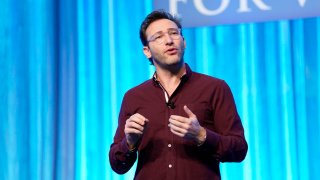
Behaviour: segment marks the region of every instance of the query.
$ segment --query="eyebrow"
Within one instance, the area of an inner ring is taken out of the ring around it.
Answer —
[[[179,28],[167,28],[167,31],[174,30],[179,30]],[[158,34],[160,34],[164,32],[162,31],[158,31],[153,34],[151,36]]]

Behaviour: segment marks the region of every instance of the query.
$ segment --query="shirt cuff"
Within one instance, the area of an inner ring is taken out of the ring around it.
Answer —
[[[220,135],[219,134],[205,128],[206,130],[206,136],[205,141],[199,146],[198,144],[199,148],[200,148],[204,150],[207,150],[211,152],[215,152],[217,150],[219,143],[220,139]]]
[[[124,137],[121,143],[121,151],[127,154],[131,154],[136,152],[137,150],[136,146],[134,149],[130,149],[127,143],[126,137],[125,139]]]

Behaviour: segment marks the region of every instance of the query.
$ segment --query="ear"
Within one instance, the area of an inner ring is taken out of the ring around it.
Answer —
[[[184,42],[184,50],[186,47],[186,41],[184,37],[182,37]]]
[[[151,54],[150,50],[148,46],[144,46],[143,48],[143,52],[148,59],[151,58]]]

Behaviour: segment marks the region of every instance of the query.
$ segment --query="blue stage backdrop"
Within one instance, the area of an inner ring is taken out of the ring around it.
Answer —
[[[114,180],[133,179],[134,168],[125,175],[120,176],[111,171],[107,154],[117,126],[117,118],[123,95],[130,88],[151,77],[154,69],[143,55],[138,33],[140,24],[146,14],[152,10],[152,0],[136,1],[76,0],[0,0],[0,173],[0,179],[7,180]],[[222,176],[224,180],[312,180],[320,178],[320,77],[320,18],[310,18],[257,23],[190,28],[183,31],[187,44],[185,59],[193,70],[224,79],[230,86],[235,98],[239,113],[245,128],[245,134],[249,144],[249,149],[246,159],[241,163],[221,163]]]

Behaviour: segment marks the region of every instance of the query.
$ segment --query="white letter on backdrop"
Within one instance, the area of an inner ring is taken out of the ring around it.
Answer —
[[[238,12],[250,12],[251,10],[248,6],[248,0],[240,0],[240,6],[238,10]],[[262,10],[271,10],[272,8],[260,0],[253,0],[253,1],[258,8]]]
[[[169,0],[169,12],[174,15],[179,17],[180,16],[178,12],[178,8],[177,5],[179,1],[185,3],[188,1],[186,0]]]
[[[200,13],[205,15],[208,16],[212,16],[217,15],[221,13],[228,7],[230,0],[222,0],[221,4],[219,8],[215,10],[210,10],[205,7],[202,1],[203,0],[195,0],[193,1],[196,8]]]
[[[304,6],[306,2],[306,0],[298,0],[300,6],[303,7],[304,7]]]

